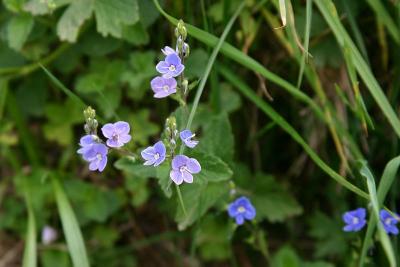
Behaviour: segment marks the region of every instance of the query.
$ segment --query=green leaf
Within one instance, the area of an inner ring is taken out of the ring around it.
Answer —
[[[31,0],[27,2],[24,5],[23,9],[28,12],[29,12],[33,15],[43,15],[52,13],[56,8],[60,7],[69,3],[73,1],[71,0],[48,0],[44,1],[38,0]]]
[[[71,4],[66,10],[63,14],[58,22],[57,27],[57,33],[60,39],[65,41],[74,42],[76,41],[80,27],[83,25],[84,21],[90,18],[92,14],[94,6],[94,0],[74,0]]]
[[[303,210],[302,208],[292,195],[281,185],[277,183],[273,176],[269,175],[258,174],[254,177],[252,177],[253,181],[250,187],[254,193],[251,197],[253,203],[257,211],[256,219],[259,220],[266,218],[271,222],[282,222],[291,217],[301,214]],[[244,188],[249,188],[245,185],[243,185]]]
[[[90,221],[104,222],[121,207],[125,200],[124,196],[117,191],[104,188],[100,188],[88,183],[77,180],[70,179],[66,181],[65,186],[67,194],[71,199],[75,209],[78,218],[81,223],[86,223]]]
[[[148,109],[143,109],[138,111],[137,111],[129,117],[129,119],[132,131],[132,141],[139,143],[141,145],[146,145],[148,142],[148,138],[158,133],[160,129],[160,127],[156,124],[150,121],[150,110]]]
[[[375,182],[372,174],[368,168],[364,161],[359,173],[366,178],[367,182],[368,189],[371,199],[373,215],[378,223],[378,232],[379,238],[386,255],[391,267],[397,267],[395,254],[390,240],[388,235],[385,230],[380,220],[380,216],[379,214],[381,206],[378,199],[376,191]]]
[[[192,224],[201,217],[216,203],[229,193],[229,185],[225,182],[220,182],[218,183],[204,183],[200,184],[196,183],[190,184],[185,184],[180,187],[182,194],[183,201],[187,208],[186,212],[186,216],[183,214],[182,209],[177,209],[176,220],[178,224],[178,229],[183,230]]]
[[[127,41],[131,44],[138,46],[142,45],[146,45],[150,41],[150,37],[143,25],[140,21],[134,24],[135,25],[125,26],[123,29],[122,38]]]
[[[122,37],[123,29],[123,25],[132,25],[139,21],[139,10],[137,0],[115,0],[111,1],[107,0],[95,0],[95,6],[94,6],[97,25],[97,30],[104,36],[110,35],[118,38]]]
[[[282,248],[274,255],[272,262],[273,262],[272,266],[281,267],[300,267],[301,265],[301,260],[296,253],[291,247],[286,246]]]
[[[21,49],[26,41],[32,29],[34,24],[34,20],[32,16],[28,14],[23,14],[12,17],[7,26],[7,37],[8,43],[10,47],[16,50],[21,50]]]
[[[158,167],[148,166],[144,166],[142,161],[137,162],[133,159],[129,157],[124,157],[115,162],[114,166],[118,169],[133,175],[134,177],[143,178],[154,178],[158,179],[158,183],[160,184],[161,188],[166,196],[167,198],[171,197],[172,193],[170,186],[170,180],[169,176],[170,166],[170,161],[165,162]]]
[[[74,267],[89,267],[89,262],[85,246],[79,226],[74,213],[61,185],[57,179],[53,177],[52,180],[54,193],[55,193],[58,210],[60,215],[65,237],[67,242],[68,249],[70,253]]]
[[[194,175],[194,182],[199,183],[216,182],[229,180],[232,177],[233,173],[227,164],[218,157],[212,155],[206,152],[198,150],[187,151],[188,156],[192,157],[198,160],[202,168],[200,173]]]
[[[234,139],[230,122],[227,113],[222,113],[210,118],[209,116],[207,123],[203,127],[203,135],[200,140],[198,147],[198,149],[202,150],[207,153],[209,153],[220,158],[224,161],[228,163],[232,162],[233,158],[234,148]]]
[[[231,255],[230,244],[230,225],[223,221],[219,220],[211,214],[209,214],[202,220],[198,230],[195,234],[194,241],[196,244],[203,259],[208,260],[222,260],[227,259]]]

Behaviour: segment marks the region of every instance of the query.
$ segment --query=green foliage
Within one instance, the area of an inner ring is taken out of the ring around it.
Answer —
[[[399,27],[399,5],[394,1],[348,1],[344,0],[290,1],[218,0],[214,1],[82,0],[2,0],[0,11],[0,249],[5,256],[0,260],[5,266],[42,267],[135,266],[275,266],[279,267],[394,266],[399,260],[397,239],[386,235],[378,219],[378,210],[384,208],[396,214],[399,197],[397,174],[400,162],[398,140],[400,125],[397,112],[400,94]],[[80,138],[84,135],[82,111],[89,105],[96,110],[99,126],[121,120],[129,122],[132,140],[121,149],[110,149],[107,167],[103,173],[88,171],[86,162],[76,153]],[[175,117],[178,131],[188,128],[194,132],[199,144],[195,149],[184,147],[178,137],[176,152],[198,159],[202,168],[192,183],[175,186],[169,177],[172,158],[168,157],[159,167],[144,166],[140,154],[142,150],[160,140],[169,145],[164,119]],[[166,46],[175,47],[175,26],[180,18],[186,23],[190,53],[184,62],[189,94],[185,104],[176,93],[172,98],[154,99],[149,82],[158,75],[154,65],[165,56],[159,51]],[[240,196],[247,196],[257,211],[256,218],[239,227],[227,212],[228,205]],[[341,214],[358,207],[367,208],[367,228],[357,233],[344,233]],[[40,235],[46,225],[56,229],[57,239],[46,245]],[[359,173],[359,160],[365,163]],[[383,175],[373,178],[372,171]],[[283,17],[287,25],[281,28]]]

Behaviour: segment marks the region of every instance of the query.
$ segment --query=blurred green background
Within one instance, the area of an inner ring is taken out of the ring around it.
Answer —
[[[178,120],[178,127],[183,128],[182,111],[173,99],[154,100],[149,81],[156,75],[155,65],[162,57],[160,49],[167,45],[174,47],[174,26],[160,12],[151,0],[2,0],[0,7],[0,267],[37,266],[52,267],[85,266],[70,259],[86,257],[79,238],[82,234],[91,266],[125,267],[132,266],[293,266],[307,267],[357,266],[361,257],[367,266],[390,266],[378,241],[362,254],[365,233],[343,233],[342,213],[369,203],[330,178],[346,179],[373,197],[359,171],[361,159],[367,161],[378,185],[386,162],[398,155],[400,64],[400,0],[369,0],[365,1],[329,0],[248,0],[226,39],[231,46],[223,46],[209,76],[193,125],[198,132],[205,170],[209,170],[201,184],[183,188],[184,200],[191,218],[182,218],[176,197],[160,174],[141,167],[141,162],[113,152],[104,173],[90,172],[76,152],[84,123],[83,110],[87,104],[96,109],[100,124],[124,120],[130,123],[132,139],[127,148],[136,153],[158,140],[167,117],[174,113]],[[205,32],[189,29],[188,40],[192,51],[185,64],[187,76],[193,83],[201,79],[215,43],[242,0],[164,0],[161,4],[165,12]],[[248,195],[257,209],[256,222],[236,228],[226,212],[226,206],[232,200],[232,183],[238,195]],[[398,182],[394,179],[384,204],[395,212],[399,198]],[[57,238],[50,244],[42,244],[41,235],[45,225],[57,231]],[[391,237],[391,246],[399,262],[397,237]],[[189,98],[189,103],[193,101],[195,87]]]

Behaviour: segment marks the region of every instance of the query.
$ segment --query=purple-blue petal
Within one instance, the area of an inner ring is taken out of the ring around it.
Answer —
[[[177,155],[177,157],[176,155],[172,161],[172,169],[175,170],[179,170],[179,168],[185,165],[186,165],[186,164],[189,159],[187,156],[183,155]]]

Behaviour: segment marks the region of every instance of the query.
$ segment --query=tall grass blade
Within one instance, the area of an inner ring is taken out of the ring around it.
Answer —
[[[300,69],[297,84],[297,88],[300,88],[302,81],[305,66],[308,55],[309,43],[311,27],[312,17],[312,0],[307,0],[306,3],[306,15],[305,32],[303,44],[304,50],[302,56],[300,65]]]
[[[296,142],[302,146],[304,150],[317,165],[326,173],[332,178],[340,184],[349,190],[364,198],[369,199],[368,194],[351,183],[327,165],[314,151],[291,125],[280,115],[267,103],[262,100],[258,95],[233,73],[227,68],[223,66],[219,66],[218,70],[219,70],[222,76],[228,81],[259,108],[278,125],[292,137]]]
[[[37,267],[37,246],[36,241],[37,243],[36,222],[34,212],[31,199],[31,191],[29,187],[29,183],[25,183],[25,198],[28,214],[27,228],[25,246],[24,252],[23,256],[22,267]],[[28,179],[25,176],[24,179]]]
[[[318,7],[334,34],[341,47],[348,47],[350,52],[350,56],[353,63],[358,72],[372,96],[388,120],[396,134],[400,137],[400,122],[397,116],[386,97],[377,81],[373,75],[371,70],[352,41],[350,37],[341,22],[337,14],[335,6],[331,0],[313,0]]]
[[[389,33],[397,44],[400,44],[400,33],[399,29],[394,21],[382,3],[382,1],[374,0],[367,0],[366,2],[368,3],[375,13],[377,17],[385,26],[388,30]]]
[[[389,161],[385,168],[378,187],[377,192],[377,198],[379,207],[382,207],[387,194],[390,188],[393,183],[399,168],[400,164],[400,156],[399,156]],[[371,216],[368,225],[367,231],[364,239],[363,244],[362,250],[359,263],[359,267],[364,266],[368,250],[371,244],[373,234],[375,230],[377,219],[373,216]]]
[[[75,215],[64,191],[57,178],[53,177],[52,180],[53,185],[53,189],[55,193],[56,200],[62,224],[64,233],[67,243],[68,249],[70,253],[74,267],[90,267],[85,246],[81,232]]]
[[[372,212],[376,222],[378,223],[378,232],[379,238],[388,260],[391,267],[397,266],[396,263],[395,254],[390,240],[388,235],[384,229],[382,224],[380,221],[380,216],[379,214],[381,206],[378,199],[374,178],[372,174],[364,161],[360,171],[361,175],[365,177],[367,181],[367,185],[369,193],[372,206]]]

